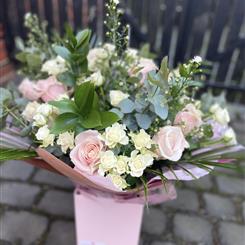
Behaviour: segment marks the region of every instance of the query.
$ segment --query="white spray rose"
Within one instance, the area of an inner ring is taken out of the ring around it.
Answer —
[[[236,135],[233,129],[232,128],[228,128],[224,134],[224,138],[225,142],[229,145],[233,145],[237,144]]]
[[[104,133],[101,137],[102,139],[109,148],[114,148],[117,144],[126,145],[128,144],[129,140],[126,133],[126,126],[118,123],[115,123],[111,126],[106,128]]]
[[[74,132],[66,132],[59,134],[57,142],[57,144],[61,146],[61,149],[63,153],[66,153],[68,149],[73,149],[74,147]]]
[[[37,108],[38,108],[40,104],[38,102],[34,101],[35,102],[29,102],[26,106],[23,112],[22,113],[23,116],[26,120],[30,122],[31,121],[32,121],[34,116],[37,112]]]
[[[215,103],[217,104],[214,104],[214,105],[210,107],[210,112],[214,114],[213,115],[214,120],[218,122],[223,125],[227,125],[230,121],[230,117],[227,109],[225,108],[221,108],[219,104]]]
[[[146,133],[144,129],[141,129],[139,133],[138,134],[130,133],[130,136],[134,144],[136,149],[139,150],[141,150],[145,148],[150,149],[152,144],[153,144],[153,140],[152,142],[150,135]]]
[[[55,76],[66,71],[67,69],[65,60],[62,57],[58,56],[54,59],[52,59],[45,62],[42,66],[41,71],[46,72],[50,75],[54,75]]]
[[[48,104],[41,104],[37,109],[37,113],[47,117],[51,115],[53,112],[53,106]]]
[[[140,177],[142,176],[144,171],[147,167],[152,165],[153,163],[153,157],[149,154],[138,154],[138,151],[133,151],[131,154],[131,158],[129,162],[130,172],[131,176],[136,177]]]
[[[119,175],[113,174],[109,174],[109,176],[112,182],[118,189],[122,190],[126,188],[128,186],[126,180]]]
[[[47,124],[47,120],[45,116],[41,114],[36,114],[33,118],[33,126],[35,126],[39,127],[43,126]]]
[[[110,100],[111,105],[115,106],[119,106],[117,105],[123,100],[128,98],[129,96],[128,94],[124,93],[119,90],[111,90],[109,94]]]
[[[118,157],[117,160],[115,168],[116,173],[120,174],[120,175],[125,173],[128,172],[129,168],[128,167],[129,158],[126,156],[125,156],[122,155]]]
[[[50,134],[50,130],[49,130],[47,125],[46,125],[42,127],[38,129],[38,130],[35,136],[36,136],[37,140],[42,141],[42,145],[40,146],[45,147],[46,147],[50,145],[53,145],[55,137],[55,135],[54,134]]]
[[[99,173],[100,175],[104,175],[105,172],[109,171],[113,168],[115,167],[117,160],[117,159],[113,152],[109,150],[108,151],[102,152],[101,151],[100,158]]]
[[[96,86],[100,86],[102,85],[104,81],[104,77],[102,75],[100,71],[98,71],[94,73],[90,76],[90,81]]]

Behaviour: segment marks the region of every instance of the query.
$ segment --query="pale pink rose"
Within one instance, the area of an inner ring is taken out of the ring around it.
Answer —
[[[157,154],[159,155],[159,158],[168,159],[172,161],[177,161],[180,159],[185,148],[188,148],[189,146],[188,142],[186,141],[182,131],[180,127],[172,126],[166,126],[162,128],[161,128],[158,133],[154,136],[153,140],[155,141],[158,146]]]
[[[182,129],[183,133],[186,135],[190,133],[193,129],[198,128],[202,125],[203,121],[202,123],[201,111],[196,109],[196,108],[193,104],[189,104],[185,106],[185,107],[182,111],[178,112],[176,116],[174,121],[174,125],[179,125]]]
[[[32,101],[35,101],[39,99],[42,95],[42,91],[35,83],[31,81],[27,78],[25,78],[21,83],[18,88],[20,92],[23,96],[24,97]]]
[[[87,131],[80,133],[75,139],[75,148],[73,148],[72,152],[71,150],[70,157],[72,161],[79,170],[88,174],[92,175],[97,169],[97,168],[96,164],[99,162],[100,158],[99,159],[100,152],[104,151],[105,149],[104,143],[99,139],[99,135],[98,131],[94,130],[87,130]]]
[[[57,80],[54,76],[51,76],[46,79],[42,80],[40,80],[37,82],[37,86],[42,92],[41,99],[45,102],[47,102],[53,100],[58,99],[60,95],[64,94],[67,92],[65,86],[59,82]]]
[[[139,70],[139,74],[143,75],[142,76],[142,77],[140,81],[141,85],[144,82],[147,77],[147,74],[151,71],[156,70],[158,69],[153,60],[146,58],[141,58],[138,65],[136,66],[138,67],[133,67],[133,68],[129,70],[129,75],[131,76],[135,75],[135,70],[138,70],[138,68],[141,68],[140,72]]]

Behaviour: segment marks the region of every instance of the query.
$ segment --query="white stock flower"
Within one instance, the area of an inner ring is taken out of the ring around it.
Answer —
[[[102,75],[100,71],[98,71],[94,73],[90,76],[90,81],[96,86],[100,86],[102,85],[104,81],[104,77]]]
[[[66,153],[68,149],[73,149],[74,147],[74,132],[66,132],[59,134],[57,142],[57,144],[61,146],[61,149],[63,153]]]
[[[45,62],[42,66],[41,71],[46,72],[50,75],[54,75],[55,76],[66,71],[67,69],[65,60],[62,57],[58,56],[54,59],[52,59]]]
[[[23,117],[28,121],[29,121],[29,122],[33,120],[33,118],[37,111],[37,107],[38,108],[40,104],[38,102],[34,101],[35,102],[29,102],[26,106],[23,112],[22,113]]]
[[[116,173],[120,174],[120,175],[125,173],[128,172],[129,168],[128,167],[129,158],[126,156],[121,155],[121,157],[120,155],[117,159],[116,165],[114,169],[115,169]]]
[[[90,50],[87,56],[88,62],[88,69],[91,71],[96,71],[100,70],[103,66],[107,66],[108,65],[108,61],[107,60],[109,56],[108,55],[108,51],[103,48],[95,48]]]
[[[47,124],[47,120],[45,116],[41,114],[36,114],[33,118],[33,126],[35,126],[39,127],[43,126]]]
[[[106,128],[104,133],[102,136],[102,138],[107,146],[110,148],[114,148],[117,144],[126,145],[128,144],[129,140],[126,133],[126,126],[118,123],[115,123],[111,126]]]
[[[144,129],[141,129],[139,133],[137,134],[131,133],[129,134],[135,146],[135,147],[137,150],[141,150],[145,148],[150,149],[152,144],[153,144],[153,140],[152,142],[150,135],[146,133]]]
[[[210,112],[214,114],[213,115],[214,120],[223,125],[227,125],[230,121],[230,117],[227,109],[225,108],[221,108],[219,104],[215,103],[217,104],[212,105],[210,108]]]
[[[114,168],[116,164],[117,160],[117,159],[113,152],[109,150],[107,150],[109,151],[101,152],[100,156],[99,173],[100,175],[104,175],[104,173]]]
[[[123,100],[128,98],[129,96],[128,94],[124,93],[119,90],[111,90],[109,94],[110,100],[111,105],[115,106],[119,106],[117,105]]]
[[[46,125],[42,127],[38,129],[38,130],[35,136],[36,136],[37,140],[42,141],[42,145],[40,146],[45,147],[46,147],[50,145],[54,145],[53,144],[55,137],[55,135],[54,134],[50,134],[50,130],[49,130],[47,125]]]
[[[46,117],[50,116],[52,114],[53,110],[53,106],[45,103],[46,104],[41,104],[37,109],[37,114],[41,114]]]
[[[118,189],[122,190],[126,188],[128,186],[126,180],[122,177],[120,175],[114,174],[110,174],[107,176],[109,176],[112,182]]]
[[[226,144],[230,145],[234,145],[237,144],[236,135],[233,129],[232,128],[228,128],[224,134],[224,136],[223,136],[226,143]]]
[[[131,158],[129,162],[130,171],[130,175],[134,177],[140,177],[142,176],[144,171],[147,167],[152,165],[153,163],[153,157],[149,154],[138,154],[138,150],[137,152],[136,150],[131,153]]]

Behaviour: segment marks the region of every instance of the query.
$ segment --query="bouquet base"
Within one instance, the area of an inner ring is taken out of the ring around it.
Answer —
[[[87,194],[77,188],[74,192],[75,215],[76,227],[77,245],[138,245],[144,206],[143,204],[128,203],[124,202],[119,202],[111,198],[100,197]]]

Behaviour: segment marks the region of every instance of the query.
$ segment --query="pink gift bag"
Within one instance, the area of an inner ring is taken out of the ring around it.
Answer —
[[[111,198],[93,196],[76,189],[74,193],[75,213],[76,227],[77,245],[138,245],[144,206],[143,204],[130,203],[124,202],[119,202]]]

